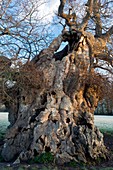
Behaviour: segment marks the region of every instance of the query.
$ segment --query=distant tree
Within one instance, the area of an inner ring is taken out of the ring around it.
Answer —
[[[41,7],[45,2],[42,0],[35,0],[37,1],[31,0],[1,0],[0,3],[0,55],[16,59],[18,58],[22,58],[27,60],[32,58],[37,55],[42,48],[48,44],[50,37],[50,33],[47,29],[49,22],[43,22],[44,15],[43,17],[40,16],[40,12],[39,10]]]
[[[7,93],[6,94],[6,89],[5,87],[7,83],[11,85],[15,81],[15,77],[14,73],[18,74],[17,73],[19,68],[21,68],[23,64],[24,64],[29,61],[37,55],[41,49],[48,46],[48,44],[54,35],[49,28],[49,21],[43,21],[44,17],[48,17],[39,15],[41,14],[40,10],[43,5],[48,2],[41,0],[1,0],[0,3],[0,100],[2,103],[2,98],[4,98]],[[12,67],[10,69],[10,67],[12,63]]]

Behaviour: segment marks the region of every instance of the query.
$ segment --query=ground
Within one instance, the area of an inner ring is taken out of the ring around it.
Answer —
[[[8,163],[0,163],[0,169],[3,170],[38,170],[36,169],[41,170],[113,170],[113,132],[105,132],[104,135],[104,141],[106,146],[110,151],[111,152],[110,156],[111,160],[109,160],[101,162],[99,160],[99,163],[95,165],[75,164],[60,166],[53,165],[33,164],[19,164],[21,165],[16,164],[16,165]],[[0,140],[0,145],[4,144],[3,143],[3,139]]]

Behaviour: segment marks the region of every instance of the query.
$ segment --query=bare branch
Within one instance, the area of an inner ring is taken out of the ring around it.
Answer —
[[[39,54],[40,55],[35,56],[31,61],[31,62],[35,62],[35,63],[41,58],[47,56],[45,57],[52,59],[50,58],[54,58],[53,57],[54,52],[56,52],[60,46],[63,40],[63,39],[62,35],[59,35],[58,37],[54,39],[47,49],[42,50]]]
[[[63,40],[63,39],[62,35],[60,35],[56,38],[55,38],[49,46],[48,49],[52,49],[50,50],[54,52],[57,51],[61,44]]]
[[[100,15],[100,10],[99,12],[100,8],[100,3],[96,0],[94,0],[93,7],[93,11],[94,19],[95,25],[96,23],[95,30],[96,34],[94,35],[98,36],[102,35],[102,23]]]
[[[65,3],[66,3],[66,0],[60,0],[60,5],[58,9],[58,16],[59,16],[65,19],[67,22],[68,24],[69,20],[68,15],[63,12]]]
[[[1,0],[0,7],[1,11],[0,12],[0,51],[1,55],[7,56],[10,57],[16,57],[18,54],[18,58],[22,58],[26,59],[28,58],[32,58],[35,56],[42,50],[43,46],[47,47],[50,41],[50,29],[47,30],[47,24],[49,23],[42,23],[43,17],[40,17],[39,12],[39,7],[46,2],[42,2],[42,0],[31,1],[27,0],[15,0],[14,2],[11,0]],[[12,44],[14,41],[14,45]]]
[[[99,68],[103,70],[105,70],[112,74],[113,74],[113,72],[110,68],[106,67],[103,67],[99,65],[94,65],[94,68]]]
[[[104,39],[109,40],[109,38],[113,33],[113,24],[109,29],[104,35],[103,33],[101,37]]]
[[[102,53],[98,54],[95,54],[95,58],[97,58],[101,60],[107,61],[109,64],[110,62],[110,64],[113,68],[113,57],[109,56],[109,54],[107,53]]]
[[[68,14],[64,13],[64,8],[66,1],[67,0],[60,0],[60,5],[58,9],[58,16],[59,16],[65,19],[66,20],[66,24],[69,26],[72,26],[76,24],[76,14],[75,13],[71,13],[71,10],[73,9],[69,9],[69,13]],[[71,20],[72,18],[72,22]]]
[[[87,8],[86,11],[86,15],[83,19],[81,24],[79,26],[80,30],[82,30],[83,31],[86,27],[88,23],[88,21],[91,17],[91,16],[93,9],[93,0],[88,0],[87,5],[86,3]]]

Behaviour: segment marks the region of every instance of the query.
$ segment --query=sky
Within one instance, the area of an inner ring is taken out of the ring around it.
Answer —
[[[44,21],[47,22],[45,21],[50,21],[51,22],[55,14],[56,12],[57,14],[59,3],[60,5],[60,0],[47,0],[47,3],[45,3],[42,5],[41,5],[39,9],[40,9],[40,15],[43,16],[41,17],[46,16]],[[42,0],[43,2],[46,0]]]
[[[44,3],[44,4],[40,6],[39,11],[40,9],[40,16],[43,17],[44,17],[43,22],[46,23],[50,22],[50,27],[54,36],[57,37],[60,33],[61,35],[62,27],[60,24],[56,25],[52,25],[51,27],[51,24],[53,20],[53,19],[58,12],[58,8],[60,4],[60,0],[42,0],[43,2],[46,1],[46,3]],[[64,47],[65,43],[62,43],[62,44],[59,50],[60,50]]]
[[[49,22],[49,25],[48,26],[51,33],[52,31],[52,35],[55,37],[57,37],[60,33],[61,35],[62,28],[63,28],[59,23],[58,25],[54,24],[53,24],[55,20],[55,17],[58,12],[58,8],[60,4],[60,0],[42,0],[40,1],[45,2],[47,3],[43,3],[39,8],[39,15],[42,19],[43,16],[42,22],[45,24]],[[54,21],[53,20],[54,17]]]

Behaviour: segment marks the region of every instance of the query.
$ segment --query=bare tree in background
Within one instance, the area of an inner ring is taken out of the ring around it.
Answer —
[[[5,98],[7,94],[6,90],[5,85],[10,82],[12,85],[14,80],[15,82],[14,73],[18,74],[17,73],[19,68],[24,64],[30,60],[35,56],[38,55],[39,51],[44,47],[47,47],[49,42],[52,37],[51,30],[49,30],[49,21],[44,22],[43,20],[45,16],[40,16],[40,10],[42,6],[46,3],[44,0],[35,0],[37,1],[31,0],[1,0],[0,3],[0,102]],[[12,62],[13,66],[13,67],[10,68]]]
[[[10,57],[16,58],[14,59],[21,58],[30,59],[37,55],[44,45],[46,47],[50,37],[49,36],[50,32],[48,31],[47,30],[47,21],[45,24],[42,20],[45,18],[40,16],[40,12],[39,10],[41,7],[45,2],[41,0],[36,1],[32,0],[1,0],[0,3],[0,55],[12,58]]]
[[[12,99],[4,102],[9,111],[9,116],[10,126],[6,135],[5,146],[2,151],[2,155],[6,161],[8,161],[16,159],[24,161],[41,155],[42,153],[49,152],[53,155],[54,159],[57,163],[63,164],[65,162],[69,162],[72,160],[86,162],[84,163],[95,161],[99,159],[107,159],[109,156],[109,152],[104,144],[103,137],[98,128],[94,124],[94,112],[99,102],[106,96],[111,96],[112,86],[112,80],[110,77],[113,72],[112,40],[113,29],[112,22],[112,7],[113,1],[89,0],[86,2],[88,3],[73,1],[60,0],[60,4],[58,10],[58,16],[65,21],[60,22],[63,27],[62,33],[51,42],[47,49],[46,47],[28,63],[19,68],[18,72],[14,76],[15,83],[11,88],[7,88],[7,93]],[[58,52],[62,42],[68,42],[64,49]],[[14,93],[15,95],[15,99],[13,99]],[[103,72],[99,70],[105,70]]]

